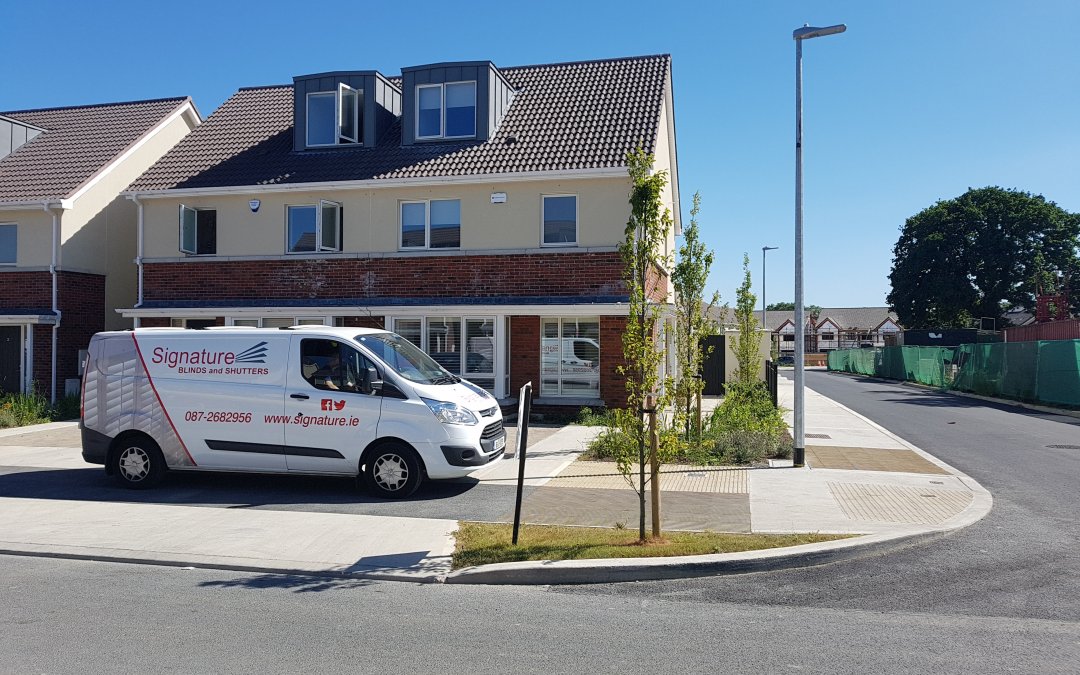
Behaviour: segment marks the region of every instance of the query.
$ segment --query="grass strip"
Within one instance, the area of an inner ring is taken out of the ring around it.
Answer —
[[[701,532],[666,532],[662,542],[639,543],[636,530],[606,528],[522,525],[519,535],[519,545],[511,545],[512,527],[508,524],[462,522],[457,532],[453,563],[454,569],[501,562],[613,558],[682,556],[746,551],[784,547],[842,539],[856,535],[814,534],[744,534]]]

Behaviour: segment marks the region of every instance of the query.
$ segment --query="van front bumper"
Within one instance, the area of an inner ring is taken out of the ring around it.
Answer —
[[[441,445],[440,448],[448,464],[454,467],[477,467],[485,465],[502,456],[505,450],[506,435],[504,431],[496,438],[480,440],[480,451],[474,446]]]

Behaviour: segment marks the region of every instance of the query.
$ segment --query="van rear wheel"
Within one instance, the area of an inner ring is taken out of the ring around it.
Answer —
[[[157,444],[147,438],[135,437],[120,443],[113,455],[112,473],[118,477],[122,485],[130,489],[147,489],[160,482],[166,469],[164,458]]]
[[[377,495],[384,498],[405,498],[412,495],[418,488],[422,480],[420,462],[412,449],[396,443],[383,445],[370,453],[367,459],[364,473],[367,485]]]

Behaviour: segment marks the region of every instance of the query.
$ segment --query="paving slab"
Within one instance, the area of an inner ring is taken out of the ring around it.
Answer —
[[[827,446],[807,446],[805,461],[811,468],[861,470],[892,472],[949,475],[947,470],[907,448],[895,449]]]
[[[737,493],[747,493],[747,470],[743,467],[705,467],[693,465],[663,464],[660,474],[660,487],[663,492]],[[619,472],[615,462],[579,460],[572,463],[546,485],[550,487],[600,488],[634,490],[633,485]],[[636,463],[632,468],[631,477],[636,482],[639,475]]]
[[[214,509],[166,505],[0,498],[0,551],[48,554],[82,558],[311,573],[361,575],[435,582],[449,572],[457,521],[446,520],[232,509]]]
[[[639,504],[637,493],[628,489],[548,487],[535,488],[522,502],[522,522],[532,524],[602,527],[624,527],[635,530],[639,517]],[[730,494],[683,492],[662,493],[662,522],[664,530],[733,532],[746,533],[751,531],[749,496],[745,494]],[[513,511],[503,515],[502,522],[513,522]],[[647,496],[647,514],[651,502]]]
[[[534,444],[531,441],[526,453],[525,486],[543,486],[573,463],[587,448],[588,444],[603,431],[603,427],[591,427],[575,425],[568,425],[557,430]],[[500,459],[469,476],[483,483],[502,484],[516,484],[518,477],[518,458],[513,457]]]

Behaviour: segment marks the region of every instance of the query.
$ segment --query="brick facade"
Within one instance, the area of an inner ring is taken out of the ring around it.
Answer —
[[[105,309],[105,277],[101,275],[60,271],[57,280],[57,296],[62,318],[57,338],[57,396],[63,396],[65,379],[78,377],[78,351],[86,348],[92,335],[104,329]],[[36,310],[45,313],[51,313],[52,299],[52,275],[46,271],[4,272],[0,278],[0,312],[4,309]],[[33,327],[33,357],[32,378],[38,391],[47,394],[51,391],[52,325],[38,324]]]
[[[384,316],[347,316],[342,318],[344,327],[357,327],[377,329],[385,329],[386,325],[386,320]]]
[[[194,260],[171,263],[147,263],[144,268],[144,298],[146,302],[189,300],[218,301],[264,301],[271,306],[274,300],[393,298],[495,298],[511,296],[550,297],[627,296],[622,279],[622,263],[617,252],[599,253],[564,253],[371,258],[321,258],[239,261]]]
[[[626,317],[612,316],[601,316],[599,329],[601,350],[600,355],[600,388],[601,396],[608,408],[618,408],[626,406],[626,400],[625,379],[618,372],[618,368],[626,363],[623,357],[622,344],[622,336],[625,331],[627,321]]]
[[[533,382],[534,397],[539,395],[540,382],[541,340],[541,325],[539,316],[511,316],[510,321],[509,363],[510,385],[509,396],[516,397],[522,386],[527,382]]]

